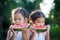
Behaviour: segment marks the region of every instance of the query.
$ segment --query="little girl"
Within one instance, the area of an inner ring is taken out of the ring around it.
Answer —
[[[19,27],[24,28],[26,28],[28,25],[27,21],[28,23],[27,19],[28,13],[25,9],[21,8],[17,8],[12,11],[12,16],[11,20],[13,24],[14,25],[10,25],[7,36],[7,40],[22,40],[22,31],[14,31],[13,29],[14,27],[17,28],[21,28]]]
[[[43,14],[40,10],[36,10],[32,12],[30,16],[30,18],[32,22],[34,25],[31,27],[34,28],[34,26],[40,26],[38,27],[42,26],[46,26],[47,30],[44,32],[37,32],[36,30],[35,36],[34,34],[33,40],[50,40],[49,34],[50,28],[50,26],[49,25],[45,25],[45,17],[44,12]]]

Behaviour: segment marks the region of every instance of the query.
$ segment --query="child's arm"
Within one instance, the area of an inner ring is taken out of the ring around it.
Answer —
[[[30,33],[28,29],[24,28],[22,31],[22,40],[29,40],[30,38]]]
[[[7,35],[7,39],[5,40],[9,40],[10,35],[8,34],[12,34],[10,32],[10,30],[8,30]]]
[[[49,33],[50,29],[50,25],[49,24],[47,29],[46,36],[46,40],[50,40],[50,34]]]
[[[12,32],[9,30],[8,31],[7,36],[7,40],[12,40],[13,36]]]
[[[33,29],[30,30],[32,34],[30,37],[30,40],[34,40],[35,32],[37,32]]]
[[[50,40],[50,35],[48,31],[46,34],[46,40]]]

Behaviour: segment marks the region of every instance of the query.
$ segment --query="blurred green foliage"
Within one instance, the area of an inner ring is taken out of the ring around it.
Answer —
[[[51,25],[50,32],[50,36],[51,40],[60,40],[60,27],[59,26]]]
[[[54,14],[54,20],[55,18],[54,22],[60,26],[60,0],[54,0],[55,5]]]

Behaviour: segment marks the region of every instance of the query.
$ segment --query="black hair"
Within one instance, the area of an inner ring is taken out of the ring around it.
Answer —
[[[15,14],[18,13],[22,14],[24,18],[27,17],[28,17],[29,12],[23,8],[19,9],[18,8],[15,12]]]
[[[33,22],[38,18],[43,17],[45,18],[45,16],[43,12],[39,11],[37,11],[33,12],[33,13],[30,18],[31,18]]]

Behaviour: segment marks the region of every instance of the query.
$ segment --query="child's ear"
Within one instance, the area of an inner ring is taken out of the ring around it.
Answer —
[[[10,18],[10,21],[12,21],[12,18]]]
[[[26,16],[25,21],[25,23],[28,23],[28,18]]]

